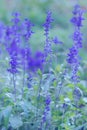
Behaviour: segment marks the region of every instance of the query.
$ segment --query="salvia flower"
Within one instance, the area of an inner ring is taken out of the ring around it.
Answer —
[[[82,10],[81,10],[80,6],[76,5],[78,6],[75,6],[73,13],[74,15],[72,19],[71,20],[72,23],[79,28],[82,26],[82,21],[84,20],[83,15],[84,11]]]
[[[28,65],[28,69],[32,71],[38,71],[36,70],[41,69],[42,70],[44,62],[44,53],[39,51],[37,51],[34,56],[32,55],[29,56],[27,60]]]
[[[77,15],[79,11],[80,7],[79,5],[75,5],[74,8],[75,9],[71,12],[75,15]]]
[[[20,21],[20,17],[19,19],[20,15],[19,12],[15,12],[12,14],[13,16],[12,22],[16,24],[18,24]]]
[[[74,42],[73,48],[72,46],[69,50],[69,52],[67,56],[67,62],[71,65],[72,71],[72,76],[71,78],[75,84],[76,83],[79,81],[78,71],[80,62],[79,59],[79,49],[82,48],[82,43],[83,37],[82,39],[83,33],[82,35],[80,28],[81,30],[83,20],[84,20],[83,16],[84,12],[80,7],[81,6],[77,5],[74,7],[73,15],[74,15],[72,19],[71,20],[71,21],[73,24],[75,28],[75,30],[73,34],[72,38]]]
[[[26,48],[22,48],[20,49],[21,57],[21,62],[24,69],[25,66],[25,70],[30,72],[34,72],[38,70],[38,69],[42,70],[43,69],[44,61],[44,53],[40,51],[36,51],[35,54],[32,54],[32,52],[30,48],[28,47]]]
[[[82,38],[83,34],[79,31],[81,30],[76,29],[74,33],[73,34],[73,40],[75,44],[75,45],[78,49],[81,48],[82,48],[82,44],[83,36]]]
[[[9,47],[10,48],[7,48],[8,53],[10,57],[10,62],[9,60],[10,68],[9,67],[8,71],[13,74],[18,72],[19,60],[18,62],[19,49],[15,41],[16,40],[14,40]]]
[[[51,45],[52,42],[49,36],[49,32],[51,27],[51,23],[53,22],[52,13],[49,11],[48,10],[46,20],[43,26],[44,26],[44,30],[45,34],[44,34],[46,38],[45,44],[44,48],[45,58],[52,52]]]
[[[23,68],[27,69],[27,61],[31,54],[31,49],[28,47],[24,48],[20,48],[20,53],[21,61]]]
[[[8,70],[10,73],[15,74],[18,72],[17,67],[18,67],[17,64],[18,66],[17,59],[16,55],[10,57],[10,63],[9,61],[10,67]]]
[[[46,122],[48,114],[49,114],[50,110],[51,99],[50,95],[48,95],[46,96],[45,105],[45,110],[44,111],[42,121],[43,119],[43,123]]]
[[[44,53],[40,51],[37,51],[35,55],[36,63],[36,67],[41,69],[43,67],[44,59]]]
[[[51,23],[53,22],[52,13],[53,12],[48,11],[47,14],[46,20],[43,26],[44,26],[44,29],[46,38],[48,38],[49,34],[50,26],[51,28]]]
[[[58,44],[63,44],[63,42],[59,40],[57,36],[56,35],[53,39],[53,43]]]
[[[77,57],[78,59],[77,55],[78,57],[78,52],[77,47],[76,49],[73,45],[73,47],[69,49],[68,57],[67,60],[69,64],[76,64],[74,63],[78,62],[78,61]]]
[[[31,36],[34,32],[32,31],[32,27],[35,25],[31,23],[29,19],[28,21],[27,17],[24,21],[24,25],[23,23],[24,27],[24,29],[23,33],[24,31],[23,35],[26,41],[29,41]]]
[[[11,40],[12,36],[12,27],[8,26],[7,25],[5,32],[5,36],[6,42],[10,43],[8,42]]]
[[[16,13],[13,13],[12,26],[11,25],[12,31],[11,29],[12,32],[11,33],[13,38],[15,38],[16,43],[20,45],[21,43],[21,32],[22,30],[20,28],[21,24],[20,26],[21,22],[20,15],[18,12],[14,12]]]

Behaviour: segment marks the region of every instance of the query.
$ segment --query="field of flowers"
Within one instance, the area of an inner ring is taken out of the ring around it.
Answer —
[[[46,11],[43,16],[40,15],[43,20],[34,20],[34,17],[30,16],[30,19],[25,15],[22,16],[21,11],[13,11],[12,16],[9,16],[9,21],[3,17],[0,23],[0,130],[87,130],[87,59],[86,55],[87,45],[83,45],[86,41],[86,33],[84,31],[87,26],[86,22],[87,12],[86,8],[78,3],[80,2],[75,2],[71,11],[70,19],[66,18],[68,20],[67,23],[63,21],[65,19],[59,20],[58,24],[66,28],[71,27],[71,30],[69,30],[69,33],[63,33],[63,28],[58,37],[58,35],[55,30],[56,30],[58,30],[57,19],[51,10]],[[56,29],[52,29],[53,25],[54,27],[56,23]],[[46,3],[43,7],[44,11],[45,10]],[[68,42],[66,46],[66,41]]]

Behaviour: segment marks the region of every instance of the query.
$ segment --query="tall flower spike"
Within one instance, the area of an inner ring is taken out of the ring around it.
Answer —
[[[80,80],[78,80],[79,78],[77,74],[78,72],[80,62],[79,59],[79,49],[82,48],[82,38],[83,40],[82,36],[83,36],[80,29],[81,29],[81,28],[83,24],[84,23],[82,23],[84,19],[83,17],[84,11],[79,7],[81,6],[77,5],[74,7],[73,14],[74,15],[72,19],[71,18],[71,23],[74,25],[75,29],[74,34],[73,32],[72,38],[74,42],[74,43],[73,47],[71,47],[67,56],[67,62],[71,65],[72,71],[72,77],[71,77],[74,83],[76,83]]]
[[[5,42],[7,42],[6,47],[7,50],[10,57],[10,62],[9,60],[10,68],[8,70],[9,72],[13,74],[18,72],[19,60],[19,52],[20,48],[19,50],[20,37],[21,37],[19,29],[19,24],[20,20],[19,15],[18,13],[14,13],[13,15],[13,19],[12,20],[13,24],[12,25],[7,27],[6,30],[6,36],[5,37],[7,41]]]
[[[47,14],[46,20],[43,26],[44,26],[44,29],[46,38],[48,38],[49,34],[50,26],[51,28],[51,23],[53,22],[52,13],[53,12],[48,11]]]
[[[52,52],[51,47],[51,41],[49,37],[49,32],[51,25],[52,21],[53,23],[52,13],[49,11],[48,10],[46,20],[43,26],[44,26],[44,28],[45,34],[44,34],[46,38],[44,50],[46,56],[47,58],[48,54]]]
[[[20,25],[21,21],[20,18],[20,14],[17,12],[13,13],[12,23],[13,21],[12,28],[12,33],[13,37],[18,45],[19,44],[21,43],[21,34]]]
[[[25,19],[24,22],[24,34],[23,35],[26,41],[29,41],[31,36],[34,32],[32,31],[32,27],[35,25],[33,24],[27,19]]]
[[[13,74],[18,72],[19,60],[18,62],[19,49],[15,41],[13,41],[9,47],[10,48],[7,48],[10,58],[10,63],[9,61],[10,67],[8,70],[8,71]]]

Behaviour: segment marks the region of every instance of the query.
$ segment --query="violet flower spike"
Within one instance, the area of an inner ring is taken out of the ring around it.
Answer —
[[[79,77],[77,73],[78,73],[79,65],[80,64],[79,59],[79,49],[82,48],[82,43],[83,37],[82,39],[83,34],[81,32],[81,28],[83,24],[84,23],[82,23],[84,19],[83,17],[84,11],[79,7],[81,6],[76,5],[74,8],[73,14],[74,16],[71,20],[71,21],[73,24],[75,28],[75,30],[73,34],[72,38],[74,42],[74,44],[72,48],[70,48],[69,53],[67,55],[67,61],[71,66],[72,70],[72,74],[71,78],[75,84],[76,83],[79,82]]]
[[[44,26],[44,31],[45,33],[44,34],[46,38],[44,49],[45,56],[45,60],[49,54],[51,54],[52,51],[51,46],[51,42],[53,41],[50,40],[49,33],[51,26],[52,21],[53,23],[52,13],[49,11],[48,10],[46,20],[43,26]]]
[[[42,119],[43,123],[46,122],[47,118],[48,113],[49,115],[50,107],[51,99],[50,95],[48,95],[46,96],[45,105],[45,109],[43,114],[43,118]]]
[[[44,26],[44,28],[45,34],[44,34],[48,40],[49,35],[49,31],[51,26],[52,21],[53,23],[52,12],[48,11],[47,14],[46,20],[43,26]]]
[[[29,19],[28,21],[27,17],[24,21],[24,34],[23,35],[26,41],[29,41],[31,37],[31,35],[35,32],[32,31],[32,27],[35,25],[31,23]]]

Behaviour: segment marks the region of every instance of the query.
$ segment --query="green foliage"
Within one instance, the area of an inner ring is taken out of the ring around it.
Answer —
[[[9,121],[12,128],[15,129],[16,129],[23,125],[23,123],[20,117],[21,116],[12,116],[14,117],[10,117]]]

